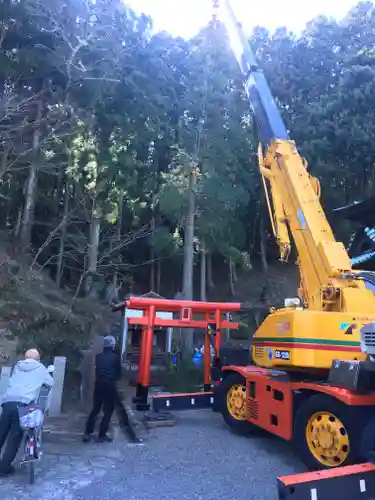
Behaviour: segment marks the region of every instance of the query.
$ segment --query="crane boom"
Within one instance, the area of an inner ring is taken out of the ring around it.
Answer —
[[[243,32],[241,25],[237,20],[233,10],[228,0],[224,0],[224,4],[226,21],[226,25],[233,49],[241,70],[244,76],[244,86],[262,139],[267,145],[273,139],[289,140],[289,136],[288,132],[271,92],[266,79],[253,53]]]
[[[265,191],[273,230],[279,246],[281,260],[287,260],[292,236],[297,251],[300,276],[299,300],[286,300],[284,307],[272,309],[251,337],[251,366],[224,366],[220,391],[223,418],[234,429],[248,431],[248,423],[260,427],[288,440],[293,440],[307,465],[314,468],[318,466],[328,468],[346,464],[362,455],[365,435],[360,432],[375,408],[374,384],[375,362],[375,273],[352,270],[350,259],[342,243],[337,242],[320,203],[320,186],[318,180],[309,175],[306,162],[300,155],[286,128],[264,76],[231,7],[230,0],[221,0],[225,9],[224,20],[233,49],[244,77],[244,85],[258,127],[261,140],[258,151],[259,167]]]
[[[301,297],[305,306],[312,310],[331,311],[346,311],[371,312],[375,307],[375,299],[367,301],[357,291],[365,292],[366,287],[364,283],[355,279],[358,275],[352,269],[350,259],[343,244],[336,240],[319,200],[320,190],[318,181],[307,173],[307,163],[300,155],[295,144],[290,137],[264,75],[258,64],[240,24],[237,20],[229,0],[222,0],[224,21],[234,53],[244,77],[244,85],[254,117],[257,123],[262,144],[258,154],[261,174],[263,178],[267,196],[269,196],[266,184],[268,182],[273,207],[268,203],[272,224],[280,250],[281,259],[285,261],[290,249],[288,229],[292,235],[297,249],[301,280]],[[218,5],[217,0],[213,3]]]

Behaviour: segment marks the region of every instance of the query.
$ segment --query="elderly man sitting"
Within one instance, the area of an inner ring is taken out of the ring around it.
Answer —
[[[46,368],[40,361],[40,355],[37,349],[30,349],[25,354],[25,359],[17,362],[13,369],[9,382],[2,400],[2,414],[0,420],[0,452],[7,439],[7,444],[0,462],[0,476],[5,476],[14,472],[13,466],[11,465],[16,456],[23,437],[23,432],[20,426],[18,408],[21,406],[26,406],[36,400],[43,385],[50,387],[53,385],[53,379]]]

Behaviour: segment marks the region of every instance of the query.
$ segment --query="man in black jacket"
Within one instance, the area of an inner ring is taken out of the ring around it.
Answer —
[[[103,417],[99,428],[98,441],[103,442],[112,442],[111,438],[107,434],[110,421],[115,407],[116,390],[116,383],[121,377],[121,359],[119,355],[114,352],[116,342],[113,336],[108,335],[103,338],[103,351],[96,356],[95,365],[95,383],[93,408],[87,420],[85,433],[83,439],[84,442],[89,442],[94,430],[96,419],[101,409],[103,408]]]

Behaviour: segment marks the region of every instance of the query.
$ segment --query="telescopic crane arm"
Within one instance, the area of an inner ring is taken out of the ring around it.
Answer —
[[[280,114],[263,73],[258,64],[240,24],[237,20],[229,1],[227,0],[222,0],[222,4],[224,13],[224,21],[234,53],[244,77],[244,86],[249,99],[250,106],[252,110],[258,126],[259,132],[263,142],[268,145],[273,139],[277,138],[281,140],[289,140],[289,134]],[[213,2],[216,9],[219,5],[218,0]]]
[[[226,26],[233,50],[244,77],[244,84],[251,108],[257,124],[262,141],[269,145],[275,137],[289,141],[289,134],[280,114],[264,75],[259,66],[240,25],[237,21],[229,2],[223,2],[226,9]],[[260,145],[258,151],[259,164],[269,212],[271,220],[272,229],[280,250],[280,260],[287,261],[291,250],[291,243],[284,213],[284,209],[281,198],[275,179],[266,168],[264,164],[262,146]],[[213,0],[214,9],[219,9],[219,0]],[[266,178],[270,183],[267,187]]]
[[[244,85],[258,128],[262,144],[258,153],[260,170],[265,188],[274,232],[280,248],[281,259],[286,260],[290,250],[289,231],[292,236],[297,249],[301,280],[301,295],[305,306],[312,310],[331,311],[342,311],[373,312],[375,304],[372,292],[366,289],[365,283],[357,279],[359,274],[352,270],[350,259],[342,243],[336,241],[319,200],[320,192],[319,182],[308,174],[306,161],[299,154],[294,142],[290,140],[289,133],[276,104],[264,75],[258,64],[240,24],[237,20],[229,0],[221,0],[222,18],[227,30],[232,48],[244,77]],[[219,0],[213,0],[214,7],[219,8]]]

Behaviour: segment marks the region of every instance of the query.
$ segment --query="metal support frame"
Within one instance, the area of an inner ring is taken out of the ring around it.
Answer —
[[[282,477],[278,478],[278,500],[331,500],[336,497],[342,500],[370,500],[375,498],[375,465],[371,463],[364,463],[358,465],[339,467],[332,470],[328,470],[312,472]]]
[[[156,412],[162,411],[196,409],[209,408],[214,405],[214,393],[210,391],[211,392],[203,392],[180,394],[157,395],[152,397],[152,409]]]

